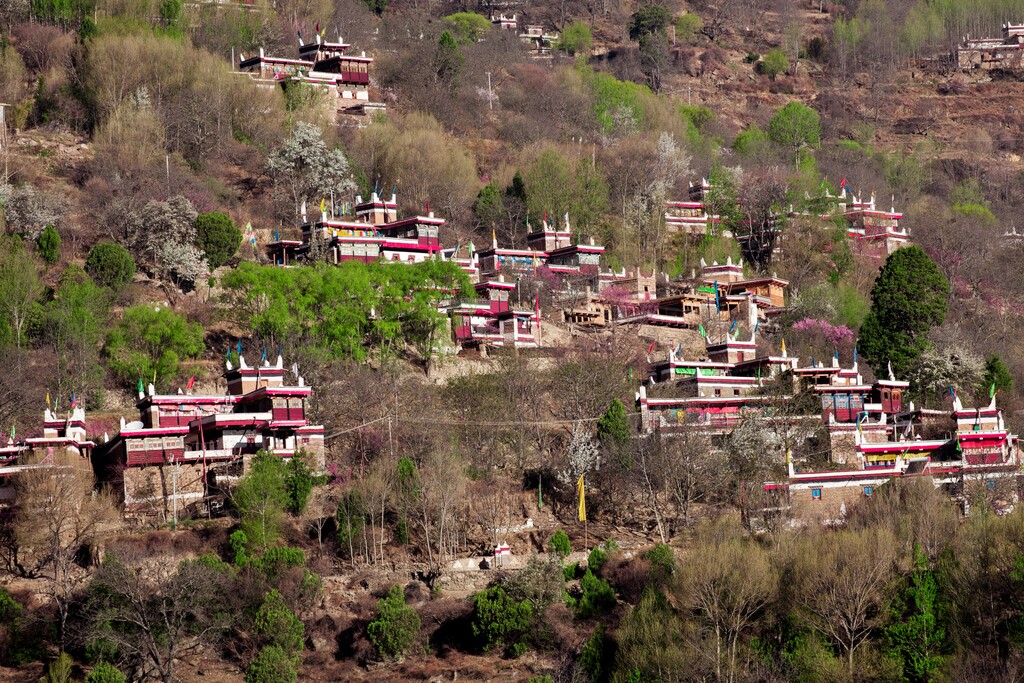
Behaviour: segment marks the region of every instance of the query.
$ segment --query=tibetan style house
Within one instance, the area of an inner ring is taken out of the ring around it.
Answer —
[[[128,513],[170,515],[172,508],[180,511],[222,493],[221,485],[242,475],[250,458],[261,449],[287,459],[302,451],[309,454],[319,469],[323,468],[323,427],[309,424],[307,412],[311,390],[298,375],[294,384],[287,384],[281,356],[274,365],[265,360],[259,367],[250,367],[240,355],[238,368],[228,362],[226,371],[227,393],[223,395],[157,394],[152,385],[138,395],[139,420],[122,423],[119,432],[94,450],[93,463],[98,479],[112,487]]]

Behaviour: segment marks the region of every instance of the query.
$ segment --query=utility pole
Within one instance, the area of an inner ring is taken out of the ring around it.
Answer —
[[[493,94],[491,80],[491,72],[486,72],[488,84],[488,99],[489,109],[493,111]]]

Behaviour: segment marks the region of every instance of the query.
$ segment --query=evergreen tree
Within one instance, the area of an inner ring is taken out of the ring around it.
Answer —
[[[300,515],[304,512],[315,483],[315,477],[303,454],[298,454],[288,462],[285,477],[285,485],[288,497],[288,510],[295,515]]]
[[[37,240],[37,246],[39,255],[48,266],[56,263],[60,255],[60,251],[61,239],[59,233],[53,225],[49,224],[43,230]]]
[[[942,664],[949,647],[946,626],[947,615],[943,606],[949,603],[940,594],[934,570],[928,568],[927,558],[918,545],[914,547],[914,570],[905,589],[895,602],[892,610],[893,622],[883,630],[888,644],[889,654],[902,662],[904,680],[915,682],[929,681]]]
[[[99,285],[110,288],[116,292],[120,292],[133,279],[136,269],[135,262],[128,250],[119,244],[108,242],[101,242],[91,249],[85,264],[85,270],[93,279]]]
[[[606,412],[598,421],[598,435],[603,444],[606,440],[612,440],[619,444],[628,443],[630,436],[630,427],[625,406],[619,399],[614,399]]]
[[[985,372],[982,381],[982,390],[987,392],[991,390],[1009,392],[1013,389],[1014,379],[1012,374],[1007,366],[997,354],[990,354],[985,363]]]
[[[629,26],[629,37],[638,43],[641,57],[641,68],[646,76],[651,89],[656,93],[661,89],[661,72],[668,60],[668,45],[667,28],[672,22],[672,12],[667,8],[658,4],[651,4],[642,7],[633,14]]]
[[[893,371],[898,377],[910,376],[913,367],[929,344],[927,336],[932,327],[943,324],[948,306],[949,284],[936,265],[919,246],[913,245],[899,249],[889,256],[871,291],[872,306],[860,330],[859,347],[879,376],[887,376],[887,365],[891,363]]]
[[[199,246],[203,251],[211,270],[215,269],[227,263],[234,255],[237,250],[242,238],[242,234],[227,215],[219,212],[206,212],[198,215],[196,219],[196,227]]]
[[[409,651],[419,633],[421,623],[417,612],[405,604],[405,597],[401,586],[397,585],[391,587],[385,597],[377,602],[377,616],[367,625],[367,634],[381,658],[391,658],[398,657]]]
[[[283,512],[288,503],[288,494],[285,483],[285,465],[281,458],[273,454],[260,451],[253,460],[250,471],[239,483],[235,490],[232,500],[241,517],[240,527],[252,549],[264,550],[275,542],[280,532],[280,526]]]
[[[439,84],[451,89],[456,87],[459,75],[463,66],[465,59],[454,36],[448,31],[444,31],[439,40],[434,59],[434,67],[437,80]]]

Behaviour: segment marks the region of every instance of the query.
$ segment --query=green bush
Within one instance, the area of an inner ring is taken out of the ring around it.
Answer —
[[[21,615],[23,608],[10,594],[6,588],[0,587],[0,624],[11,624]]]
[[[368,624],[367,631],[370,640],[381,658],[395,658],[407,653],[415,642],[419,632],[421,623],[417,612],[405,604],[404,593],[401,586],[395,585],[390,588],[386,596],[377,602],[377,616]]]
[[[247,669],[245,676],[246,683],[294,683],[297,678],[297,672],[298,658],[288,653],[282,648],[276,645],[271,645],[263,648]]]
[[[206,212],[198,215],[195,222],[199,246],[204,251],[205,257],[211,269],[215,269],[227,263],[234,255],[242,241],[242,231],[236,227],[228,216],[219,212]]]
[[[445,17],[444,22],[450,29],[459,45],[464,45],[478,42],[481,36],[492,28],[492,23],[484,16],[475,12],[458,12]]]
[[[608,554],[602,547],[598,546],[589,552],[587,563],[588,569],[598,575],[608,558]]]
[[[106,662],[101,662],[85,677],[85,683],[125,683],[126,677],[123,673],[110,663]]]
[[[59,233],[53,225],[47,225],[37,239],[37,246],[38,252],[43,261],[48,265],[53,265],[59,259],[60,253],[61,239]]]
[[[649,561],[651,565],[652,571],[660,571],[666,576],[672,575],[675,570],[675,566],[674,553],[671,547],[665,544],[657,544],[642,556]]]
[[[286,569],[303,566],[306,562],[306,555],[301,549],[284,546],[275,546],[267,549],[262,557],[250,560],[250,564],[270,578],[274,578]]]
[[[488,651],[501,644],[507,645],[509,654],[515,656],[523,648],[515,646],[521,644],[525,647],[527,635],[534,624],[534,611],[532,603],[528,600],[518,602],[508,595],[502,587],[494,586],[477,594],[474,598],[474,609],[471,627],[472,633],[484,651]]]
[[[587,618],[600,615],[612,609],[616,602],[616,595],[608,581],[596,577],[588,567],[580,583],[582,594],[577,602],[576,611],[578,617]]]
[[[570,564],[563,567],[563,575],[565,581],[570,581],[575,579],[579,569],[579,562],[574,563]]]
[[[710,108],[697,105],[687,105],[683,104],[679,106],[679,110],[683,117],[689,120],[699,132],[703,132],[707,126],[715,121],[716,115]]]
[[[703,26],[702,21],[700,16],[692,12],[681,15],[675,22],[677,40],[687,43],[692,42]]]
[[[606,655],[609,651],[605,642],[605,626],[599,623],[592,635],[584,644],[579,655],[579,665],[588,675],[590,681],[599,681],[604,680],[604,674],[608,663]]]
[[[47,669],[45,683],[72,683],[73,660],[67,653],[62,652],[56,660],[52,661]]]
[[[548,545],[550,551],[555,553],[560,556],[563,560],[571,553],[571,544],[569,538],[564,530],[560,529],[553,534],[549,540]]]
[[[245,566],[252,560],[247,549],[249,540],[245,532],[240,529],[232,533],[229,537],[229,543],[234,554],[234,565],[241,567]]]
[[[293,654],[303,650],[304,633],[304,627],[302,623],[289,609],[280,593],[276,589],[272,589],[266,595],[263,603],[257,612],[254,620],[253,631],[268,644],[280,647],[287,653]]]
[[[764,154],[768,148],[770,141],[767,135],[756,123],[752,123],[747,129],[739,134],[734,141],[732,146],[735,151],[741,155],[747,157],[754,157]]]
[[[556,49],[572,55],[583,54],[589,54],[591,49],[593,39],[591,30],[587,24],[581,21],[577,21],[571,23],[564,27]]]
[[[104,242],[96,245],[91,249],[85,264],[85,270],[95,282],[116,292],[121,291],[133,278],[136,271],[136,266],[134,260],[128,250],[118,244],[110,242]]]
[[[788,72],[790,67],[788,58],[783,50],[779,48],[772,48],[765,56],[760,65],[761,72],[767,75],[774,80],[779,75]]]

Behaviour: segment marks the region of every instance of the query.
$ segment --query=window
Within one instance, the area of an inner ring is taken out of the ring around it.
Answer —
[[[721,397],[721,389],[714,389],[714,396],[717,397]]]
[[[872,495],[873,491],[873,487],[871,486],[865,486],[864,489],[864,494],[866,497],[870,497]]]
[[[986,484],[988,490],[994,490],[996,486],[996,482],[994,481],[988,481]]]
[[[740,390],[738,389],[734,389],[733,391],[733,395],[735,396],[739,396],[740,394]]]
[[[812,500],[820,501],[822,496],[822,488],[812,488],[811,490]]]

